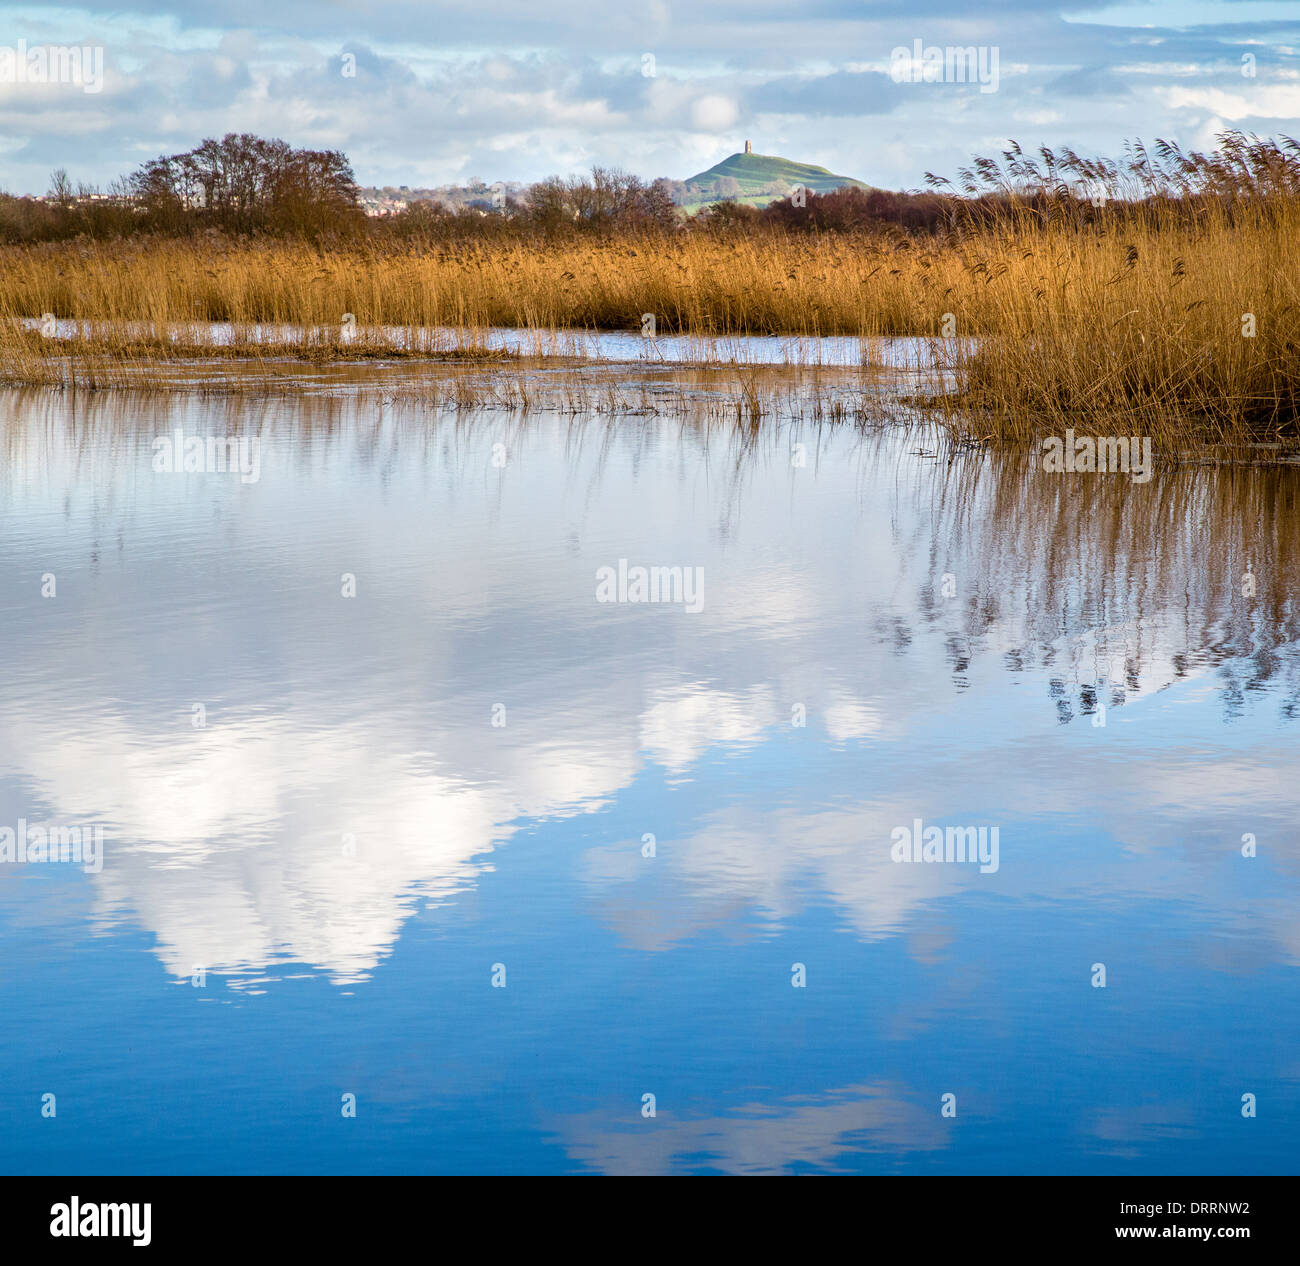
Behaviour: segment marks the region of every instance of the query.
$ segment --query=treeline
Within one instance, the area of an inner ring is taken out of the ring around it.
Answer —
[[[358,199],[358,188],[350,163],[341,152],[295,149],[282,140],[267,140],[247,134],[229,134],[220,141],[210,139],[186,153],[150,160],[130,178],[131,196],[151,227],[180,232],[193,224],[233,233],[265,233],[308,236],[328,230],[355,227],[362,214]]]
[[[105,192],[71,184],[65,172],[56,172],[46,199],[0,196],[0,241],[11,243],[205,233],[318,241],[428,242],[560,240],[584,236],[628,238],[682,233],[799,233],[940,235],[1027,219],[1037,221],[1182,221],[1214,208],[1253,213],[1261,206],[1280,206],[1300,197],[1300,144],[1286,136],[1274,141],[1227,131],[1211,153],[1185,152],[1163,140],[1150,152],[1140,142],[1128,146],[1122,160],[1084,159],[1071,151],[1026,153],[1015,143],[998,158],[975,158],[954,183],[930,175],[927,193],[903,193],[847,187],[822,194],[796,190],[759,208],[739,201],[719,201],[688,217],[676,203],[674,181],[646,182],[626,172],[597,166],[585,177],[552,177],[517,191],[498,186],[486,204],[452,207],[433,201],[414,200],[394,215],[366,216],[352,169],[342,152],[299,149],[246,134],[206,140],[193,150],[152,160]]]
[[[636,236],[648,233],[761,231],[765,229],[858,232],[890,224],[908,231],[933,232],[953,225],[962,200],[937,193],[908,194],[848,187],[823,194],[796,192],[759,207],[735,201],[721,201],[687,216],[674,201],[669,180],[658,180],[648,184],[633,175],[596,167],[589,178],[551,179],[536,183],[518,196],[503,199],[490,212],[480,208],[446,209],[430,202],[413,202],[405,210],[374,222],[374,235],[443,240],[482,238],[564,237],[588,234]]]
[[[229,236],[266,236],[303,239],[435,240],[563,238],[582,235],[629,235],[763,228],[854,231],[889,223],[911,231],[931,231],[951,221],[956,197],[932,193],[913,195],[848,188],[824,194],[794,192],[761,209],[738,202],[720,202],[688,217],[675,202],[678,183],[663,178],[649,183],[625,171],[595,166],[586,177],[550,177],[521,190],[493,194],[488,205],[450,207],[434,201],[415,200],[393,215],[366,217],[352,167],[342,152],[306,150],[247,134],[229,134],[220,140],[208,139],[192,150],[151,160],[104,191],[71,182],[64,171],[55,171],[45,198],[0,196],[0,241],[14,243],[69,240],[81,237],[100,240],[150,234],[185,236],[214,231]]]
[[[9,242],[59,241],[83,236],[99,239],[154,233],[181,235],[215,230],[227,234],[316,238],[328,234],[347,236],[365,232],[365,217],[358,200],[358,187],[350,164],[342,152],[295,149],[284,141],[230,133],[220,140],[208,139],[192,150],[151,160],[104,192],[86,185],[74,186],[62,170],[55,172],[45,199],[0,196],[0,239]]]
[[[736,202],[717,203],[701,213],[716,224],[846,233],[863,231],[884,225],[892,225],[913,232],[932,233],[955,226],[961,207],[960,200],[951,196],[932,193],[914,194],[848,186],[825,193],[796,193],[774,200],[762,209]]]
[[[496,193],[488,207],[474,206],[450,208],[434,201],[411,201],[403,211],[371,220],[370,231],[373,236],[404,238],[423,237],[434,239],[571,236],[586,233],[603,234],[671,232],[680,227],[683,217],[674,202],[669,181],[661,179],[648,183],[625,171],[594,166],[588,177],[549,177],[515,194]]]

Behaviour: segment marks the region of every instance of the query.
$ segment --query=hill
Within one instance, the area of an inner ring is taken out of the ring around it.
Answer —
[[[868,185],[853,178],[834,174],[826,168],[777,156],[756,154],[748,151],[733,154],[707,170],[687,179],[682,204],[692,207],[726,199],[762,205],[800,186],[811,192],[821,193],[847,186],[869,189]]]

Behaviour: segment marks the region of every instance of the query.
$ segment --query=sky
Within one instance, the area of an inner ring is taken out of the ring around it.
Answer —
[[[228,0],[224,3],[93,0],[78,5],[0,5],[0,191],[42,194],[54,168],[101,187],[149,159],[234,130],[280,137],[297,146],[344,150],[362,184],[426,186],[482,180],[528,181],[602,165],[683,180],[752,142],[755,151],[815,163],[882,187],[912,190],[932,171],[950,177],[974,155],[999,153],[1009,141],[1115,156],[1126,139],[1162,137],[1203,149],[1228,127],[1267,136],[1300,132],[1300,0],[846,0],[639,0],[632,4],[584,0]],[[947,73],[927,81],[917,51],[975,48],[975,81]],[[48,83],[30,69],[33,50],[85,50]]]

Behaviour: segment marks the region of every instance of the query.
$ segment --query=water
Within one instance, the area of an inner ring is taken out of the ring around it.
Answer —
[[[1151,480],[1043,474],[1020,453],[948,455],[905,431],[630,418],[434,414],[355,398],[261,399],[0,393],[0,621],[0,824],[103,825],[102,867],[0,863],[0,1163],[7,1172],[1287,1172],[1299,1119],[1297,755],[1300,471],[1183,468]],[[258,475],[154,473],[153,438],[259,434]],[[997,827],[997,864],[892,861],[895,831],[923,825]],[[597,602],[598,568],[701,567],[697,604]]]
[[[731,334],[714,336],[660,334],[649,336],[638,331],[479,327],[463,330],[450,327],[366,326],[303,327],[295,324],[208,322],[171,323],[20,319],[14,323],[25,330],[47,330],[47,336],[70,342],[84,337],[162,339],[185,344],[224,346],[236,341],[289,350],[302,343],[377,344],[390,348],[433,352],[469,346],[527,357],[571,358],[601,364],[663,364],[816,365],[850,367],[872,364],[901,369],[929,368],[975,346],[974,339],[932,339],[904,336],[881,337]]]

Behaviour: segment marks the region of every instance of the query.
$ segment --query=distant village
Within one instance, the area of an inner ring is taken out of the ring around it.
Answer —
[[[502,205],[504,201],[520,196],[527,186],[516,182],[497,182],[490,185],[480,180],[472,180],[462,186],[450,185],[430,188],[407,186],[361,187],[358,200],[366,216],[380,218],[401,213],[413,202],[431,202],[451,211],[478,210],[485,214]]]
[[[485,215],[523,197],[530,186],[522,182],[494,182],[490,184],[472,178],[465,184],[434,187],[412,187],[407,185],[359,188],[358,202],[368,217],[381,218],[401,213],[412,203],[431,203],[449,211],[478,211]],[[673,202],[682,205],[699,200],[707,195],[707,190],[682,181],[662,178],[654,183],[663,186]],[[774,195],[783,191],[773,188]]]

